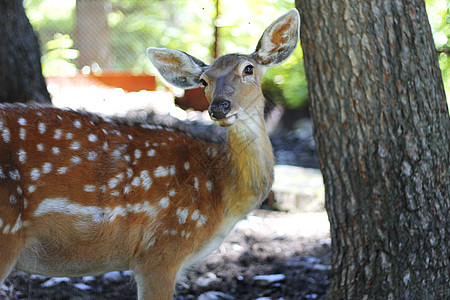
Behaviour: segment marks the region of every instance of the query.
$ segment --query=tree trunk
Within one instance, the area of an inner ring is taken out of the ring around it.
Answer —
[[[97,63],[99,67],[107,70],[113,68],[113,57],[110,50],[111,36],[111,30],[108,24],[108,15],[112,9],[110,0],[76,0],[76,26],[74,38],[76,50],[79,50],[80,55],[77,59],[77,67],[80,69],[86,66],[90,67]]]
[[[0,0],[0,102],[39,102],[41,103],[50,102],[50,98],[42,72],[40,58],[41,57],[39,43],[37,38],[25,14],[22,0]]]
[[[304,55],[318,155],[326,189],[326,207],[331,225],[332,249],[332,271],[328,293],[329,299],[449,299],[449,264],[450,134],[450,122],[441,75],[423,0],[367,1],[348,0],[344,1],[295,0],[302,17],[301,39]]]

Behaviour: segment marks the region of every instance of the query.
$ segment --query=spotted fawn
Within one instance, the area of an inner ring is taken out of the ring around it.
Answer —
[[[274,159],[263,116],[264,100],[260,85],[262,76],[268,68],[284,62],[295,50],[299,40],[300,17],[296,10],[292,9],[272,23],[264,32],[253,55],[230,54],[217,58],[210,66],[178,49],[147,48],[148,57],[164,78],[171,84],[186,89],[203,86],[208,100],[210,117],[219,125],[227,128],[227,138],[225,143],[210,142],[178,129],[120,119],[109,119],[88,113],[42,106],[0,105],[0,286],[13,268],[24,271],[52,276],[77,276],[92,275],[117,270],[134,270],[139,299],[172,299],[175,281],[181,270],[207,255],[219,246],[235,224],[267,196],[272,184]]]

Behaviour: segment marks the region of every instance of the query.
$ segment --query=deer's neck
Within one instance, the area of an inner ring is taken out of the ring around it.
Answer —
[[[230,189],[229,194],[232,195],[230,201],[234,201],[229,206],[235,215],[247,213],[261,203],[267,196],[270,190],[273,180],[273,171],[274,161],[271,144],[266,129],[264,120],[262,115],[239,122],[228,128],[228,145],[231,165],[230,166]]]

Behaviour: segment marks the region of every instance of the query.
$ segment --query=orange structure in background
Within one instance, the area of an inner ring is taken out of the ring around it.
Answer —
[[[135,75],[125,72],[113,72],[109,71],[98,75],[89,74],[89,75],[78,74],[74,76],[67,77],[59,76],[46,78],[47,85],[51,84],[55,84],[60,87],[77,86],[88,86],[92,85],[101,86],[105,86],[117,88],[121,88],[127,92],[137,92],[142,90],[155,91],[156,89],[156,81],[155,76],[147,75]]]
[[[126,72],[116,72],[108,71],[98,75],[89,74],[89,75],[78,74],[74,76],[64,76],[46,77],[47,85],[54,84],[60,88],[73,87],[83,87],[94,86],[108,88],[120,88],[127,92],[137,92],[143,90],[152,91],[156,91],[156,80],[155,76],[147,75],[136,75]],[[209,104],[204,94],[203,88],[194,88],[196,89],[185,90],[184,96],[176,99],[175,102],[180,108],[185,109],[191,108],[198,111],[203,111],[208,109]]]

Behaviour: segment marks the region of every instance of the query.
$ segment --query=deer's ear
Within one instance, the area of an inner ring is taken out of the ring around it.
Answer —
[[[147,54],[150,60],[165,80],[177,87],[184,89],[189,89],[201,86],[199,79],[200,76],[208,66],[200,60],[184,52],[176,50],[163,48],[155,48],[151,47],[147,49]]]
[[[300,22],[300,17],[298,12],[295,8],[289,10],[287,13],[277,19],[265,30],[257,45],[255,53],[253,55],[257,62],[267,67],[272,67],[282,63],[290,57],[295,50],[299,42]]]

